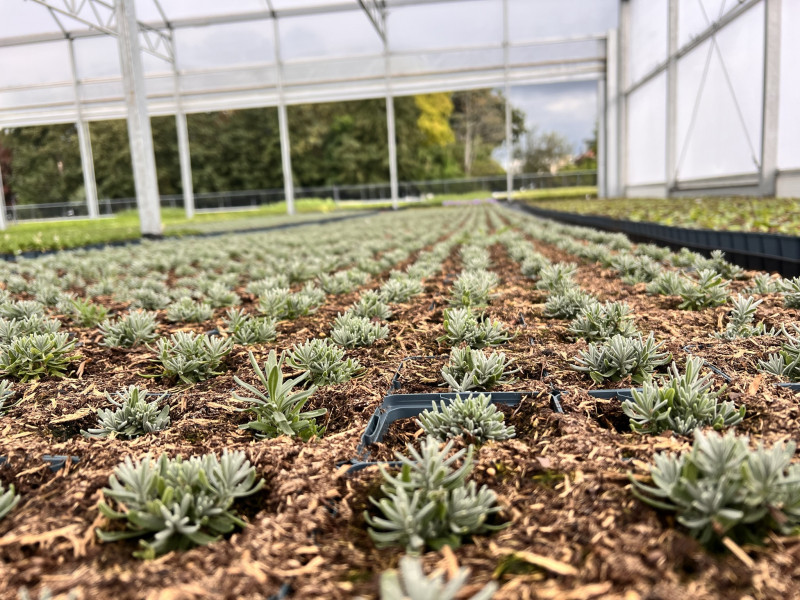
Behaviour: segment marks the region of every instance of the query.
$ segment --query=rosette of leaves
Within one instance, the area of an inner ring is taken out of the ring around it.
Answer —
[[[780,292],[784,290],[784,286],[780,280],[773,279],[768,273],[758,273],[752,278],[750,287],[746,289],[746,293],[763,295]],[[800,284],[798,287],[798,293],[800,293]],[[800,301],[800,295],[797,300]]]
[[[442,368],[441,374],[447,384],[453,391],[464,392],[472,390],[487,391],[504,384],[510,383],[513,379],[506,377],[516,371],[508,370],[512,362],[503,352],[491,352],[488,356],[481,349],[471,349],[467,347],[455,347],[451,349],[449,363]]]
[[[443,325],[445,334],[437,339],[443,341],[452,347],[464,342],[471,348],[480,348],[499,345],[508,341],[513,337],[506,330],[503,324],[498,321],[493,321],[483,316],[477,316],[470,308],[453,308],[444,310]]]
[[[268,290],[280,288],[289,288],[289,280],[284,274],[276,274],[274,275],[253,281],[247,286],[246,291],[254,296],[259,297],[265,294]]]
[[[445,584],[443,572],[437,570],[426,577],[422,569],[421,561],[418,557],[402,556],[399,562],[399,570],[389,570],[382,573],[380,581],[380,600],[454,600],[458,598],[465,599],[463,589],[468,579],[470,570],[466,568],[460,568],[457,574]],[[470,596],[468,600],[490,600],[497,588],[496,582],[490,582],[474,595]]]
[[[209,304],[197,302],[189,297],[184,296],[167,307],[165,317],[169,322],[191,322],[200,323],[209,319],[213,316],[213,310]]]
[[[259,311],[266,316],[276,320],[293,319],[313,313],[324,299],[324,292],[321,300],[316,288],[308,288],[294,294],[287,288],[274,288],[265,292],[259,299]]]
[[[14,395],[13,385],[10,381],[6,380],[0,380],[0,416],[8,409],[5,407],[5,403]]]
[[[380,294],[375,291],[370,290],[361,294],[360,299],[351,306],[348,312],[356,316],[385,321],[390,319],[392,316],[391,308],[382,300]]]
[[[348,380],[364,370],[357,359],[345,358],[345,350],[333,343],[327,338],[315,338],[294,346],[287,356],[287,364],[295,369],[304,370],[310,373],[310,379],[314,385],[321,386],[341,383]]]
[[[800,308],[800,277],[796,277],[791,279],[785,279],[781,284],[781,291],[783,292],[784,306],[788,308]]]
[[[649,283],[646,288],[647,293],[653,295],[658,295],[677,296],[681,295],[685,285],[685,279],[680,276],[678,272],[674,271],[663,271]]]
[[[140,311],[132,311],[116,320],[106,320],[100,324],[99,328],[104,337],[103,344],[110,347],[132,347],[152,341],[157,337],[156,331],[156,317],[155,313]]]
[[[557,293],[562,292],[577,285],[572,278],[577,272],[577,265],[574,263],[555,263],[542,268],[540,272],[540,277],[535,286],[539,289],[547,290],[553,293]]]
[[[213,308],[219,308],[233,306],[240,304],[240,299],[238,295],[221,281],[214,282],[204,290],[205,301]]]
[[[728,262],[724,259],[725,255],[723,251],[719,250],[712,250],[710,258],[701,257],[696,260],[694,265],[698,270],[709,269],[714,271],[726,280],[739,279],[746,279],[745,271],[739,266]]]
[[[32,285],[30,287],[29,291],[33,293],[36,301],[46,306],[56,306],[61,301],[64,296],[64,293],[62,289],[56,285],[48,281],[43,281],[41,282],[36,282]]]
[[[274,321],[266,317],[252,317],[240,309],[231,308],[226,313],[228,321],[227,327],[235,344],[248,345],[261,344],[276,339],[277,333]]]
[[[459,394],[448,403],[443,399],[438,407],[433,401],[431,410],[425,410],[420,414],[417,424],[429,435],[442,442],[461,435],[468,443],[483,443],[490,440],[500,441],[512,438],[515,434],[515,427],[505,425],[503,413],[497,410],[490,393],[464,396]]]
[[[276,352],[271,350],[262,370],[251,352],[248,353],[251,364],[259,381],[263,387],[263,391],[234,376],[235,383],[253,395],[244,397],[235,392],[233,397],[240,402],[245,402],[251,405],[241,410],[255,414],[256,419],[240,426],[240,428],[254,430],[258,438],[272,438],[284,435],[300,438],[305,441],[313,437],[322,435],[324,428],[318,427],[315,419],[326,414],[328,409],[323,408],[310,411],[302,411],[306,404],[318,387],[314,386],[304,390],[292,391],[309,376],[306,372],[295,378],[284,381],[282,370],[284,354],[278,359]]]
[[[107,318],[108,309],[101,305],[95,304],[89,301],[78,298],[71,298],[59,304],[59,309],[75,323],[83,327],[91,328],[96,326]]]
[[[682,289],[679,294],[683,301],[677,307],[683,310],[700,310],[711,307],[719,306],[726,303],[729,297],[728,284],[718,273],[710,269],[699,270],[697,282],[686,280]]]
[[[702,358],[692,357],[687,360],[684,374],[680,375],[676,363],[672,363],[669,375],[663,385],[645,382],[641,391],[632,389],[633,400],[627,400],[622,403],[623,412],[630,418],[630,426],[633,431],[640,434],[656,434],[666,431],[672,431],[685,436],[697,428],[711,425],[716,431],[728,428],[741,422],[745,414],[745,407],[736,408],[732,401],[720,402],[719,398],[726,386],[717,391],[711,392],[712,378],[709,374],[701,378],[701,372],[704,362]]]
[[[392,474],[383,465],[379,465],[384,481],[380,489],[384,496],[379,500],[369,498],[383,515],[373,517],[365,510],[365,518],[369,526],[369,534],[378,547],[404,546],[408,552],[419,553],[427,546],[436,549],[446,546],[458,547],[463,537],[501,529],[489,523],[490,517],[501,509],[496,504],[496,494],[485,486],[478,489],[474,481],[466,482],[473,468],[473,447],[462,449],[450,455],[453,445],[452,439],[442,447],[434,437],[428,437],[422,442],[420,451],[408,444],[409,457],[395,451],[395,456],[402,465],[399,474]],[[460,468],[453,466],[463,458]]]
[[[370,278],[370,274],[358,269],[349,269],[329,274],[321,273],[318,277],[320,286],[325,293],[339,295],[348,293],[366,284]]]
[[[573,319],[586,307],[597,302],[596,298],[591,294],[578,287],[573,287],[563,291],[550,294],[546,300],[543,313],[546,318]]]
[[[547,258],[541,254],[532,251],[524,256],[520,264],[520,270],[525,277],[532,279],[538,278],[542,270],[546,267],[551,264]]]
[[[736,436],[731,432],[723,436],[714,432],[704,433],[699,429],[694,432],[694,443],[691,451],[679,455],[663,453],[656,454],[650,470],[653,485],[647,485],[631,476],[633,494],[639,499],[657,508],[675,512],[679,523],[703,544],[714,544],[726,536],[740,543],[761,543],[770,531],[788,535],[800,525],[800,465],[791,463],[795,450],[794,442],[773,445],[769,450],[762,444],[752,451],[747,436]]]
[[[759,361],[758,367],[760,371],[776,375],[789,382],[800,382],[800,329],[794,324],[795,335],[792,335],[785,327],[780,331],[786,340],[783,344],[779,353],[770,354],[766,361]]]
[[[344,314],[340,314],[335,318],[331,334],[331,339],[337,344],[345,348],[352,348],[371,345],[378,340],[387,338],[389,331],[388,326],[382,324],[365,317],[360,317],[348,312]]]
[[[588,374],[598,386],[606,381],[617,381],[629,375],[634,383],[640,384],[651,379],[654,370],[672,360],[669,352],[658,352],[665,342],[656,342],[651,332],[645,340],[640,333],[635,338],[616,335],[604,342],[590,343],[588,348],[579,352],[577,363],[572,365],[574,370]]]
[[[132,385],[118,395],[121,401],[117,401],[106,391],[106,399],[117,408],[97,409],[98,427],[81,432],[85,437],[104,438],[124,437],[130,439],[146,434],[166,429],[170,423],[169,411],[170,407],[165,403],[162,409],[158,406],[168,395],[164,394],[150,402],[147,401],[148,394],[146,389]]]
[[[131,294],[131,307],[136,308],[141,308],[147,310],[158,310],[166,307],[170,304],[171,299],[167,294],[148,288],[141,288],[134,290]]]
[[[477,270],[463,271],[453,284],[451,294],[450,304],[455,307],[460,307],[464,308],[485,306],[489,303],[490,291],[499,284],[497,275],[489,271],[482,269]]]
[[[106,542],[140,537],[141,550],[133,554],[141,558],[150,558],[175,550],[181,550],[210,543],[246,524],[233,509],[234,502],[259,490],[264,485],[242,451],[230,452],[225,449],[219,459],[214,453],[183,460],[181,456],[171,458],[164,454],[155,462],[149,454],[136,463],[129,457],[119,464],[109,479],[109,487],[102,489],[106,500],[111,500],[117,509],[102,501],[99,506],[100,512],[109,519],[125,521],[126,529],[121,531],[98,531],[98,537]]]
[[[166,377],[177,377],[183,382],[189,384],[204,380],[221,373],[219,369],[225,356],[231,351],[232,343],[231,338],[211,337],[190,332],[178,331],[167,338],[162,338],[156,341],[157,362],[162,364],[162,375]]]
[[[21,301],[9,302],[0,304],[0,317],[8,319],[27,319],[33,317],[44,317],[44,305],[38,301],[20,300]]]
[[[603,303],[595,302],[585,307],[571,323],[568,330],[573,336],[583,338],[589,341],[597,341],[609,339],[615,335],[630,337],[638,333],[634,323],[630,307],[626,303],[614,302],[607,302]]]
[[[746,297],[739,295],[732,300],[732,308],[728,315],[728,322],[724,332],[715,334],[716,337],[730,340],[740,338],[746,338],[764,335],[775,335],[774,330],[768,330],[763,322],[753,324],[757,307],[764,301],[760,299],[756,300],[751,296]]]
[[[33,315],[29,317],[14,319],[7,319],[0,317],[0,344],[7,344],[17,337],[34,334],[51,333],[57,333],[62,323],[56,319],[48,319],[39,315]]]
[[[20,496],[16,493],[14,484],[9,485],[7,490],[4,487],[1,481],[0,484],[0,520],[7,516],[20,501]]]
[[[18,337],[13,339],[10,344],[0,347],[0,370],[23,381],[34,379],[45,376],[65,377],[70,362],[80,357],[73,353],[76,343],[70,339],[68,333],[43,333]]]
[[[661,273],[662,269],[661,265],[655,261],[645,256],[635,256],[629,253],[621,253],[610,258],[610,266],[616,271],[624,282],[630,285],[643,282],[647,283],[652,281]]]
[[[379,293],[382,300],[387,303],[402,303],[406,302],[423,291],[423,286],[419,279],[404,275],[390,277],[380,288]]]

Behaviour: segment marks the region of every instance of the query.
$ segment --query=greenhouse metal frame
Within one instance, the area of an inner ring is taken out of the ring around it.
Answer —
[[[570,81],[598,81],[598,192],[600,196],[718,193],[797,194],[800,182],[800,155],[786,140],[790,130],[800,131],[800,76],[780,55],[800,54],[797,41],[780,32],[800,28],[800,4],[791,0],[620,0],[618,29],[579,35],[549,35],[551,24],[520,18],[540,2],[575,12],[581,0],[240,0],[236,4],[201,1],[149,0],[0,0],[2,10],[41,11],[49,26],[0,37],[0,115],[0,128],[73,122],[77,127],[89,216],[99,216],[88,122],[127,117],[137,200],[143,235],[161,234],[159,198],[149,117],[162,115],[176,116],[184,205],[189,217],[194,210],[186,113],[266,107],[277,107],[287,208],[292,213],[294,201],[287,105],[385,97],[392,202],[397,206],[398,195],[393,98],[401,95],[485,88],[503,88],[507,99],[512,86]],[[433,6],[445,7],[468,26],[462,35],[447,23],[434,24],[426,44],[404,44],[404,37],[427,19]],[[336,40],[336,51],[305,52],[304,27],[321,27]],[[511,148],[511,105],[506,101],[506,145]],[[730,143],[728,132],[738,132],[743,151]],[[507,190],[513,189],[512,173],[507,174]],[[5,209],[0,210],[0,227],[5,227]]]

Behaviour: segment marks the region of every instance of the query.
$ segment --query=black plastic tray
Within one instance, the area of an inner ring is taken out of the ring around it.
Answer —
[[[68,460],[73,464],[77,464],[79,461],[79,457],[75,456],[57,455],[43,455],[42,458],[43,462],[47,463],[51,471],[56,472],[65,466]],[[7,456],[0,456],[0,465],[7,463]]]
[[[586,390],[590,396],[601,399],[613,399],[621,396],[624,399],[632,399],[632,388],[621,388],[619,389],[604,389]],[[553,390],[551,396],[551,405],[554,403],[558,404],[560,409],[562,395],[569,393],[565,390]],[[641,391],[641,388],[633,388],[637,391]],[[560,410],[557,412],[564,412]]]

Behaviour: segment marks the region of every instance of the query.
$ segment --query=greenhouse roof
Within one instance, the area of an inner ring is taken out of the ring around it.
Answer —
[[[616,26],[618,0],[238,0],[135,0],[148,109],[151,115],[175,114],[179,102],[185,113],[355,99],[399,95],[519,84],[599,79],[605,71],[605,31]],[[126,114],[113,0],[0,0],[0,127],[63,122],[124,118]]]

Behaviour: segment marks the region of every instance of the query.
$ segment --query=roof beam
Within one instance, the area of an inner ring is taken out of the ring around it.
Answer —
[[[31,0],[47,8],[65,34],[54,39],[81,37],[71,34],[56,17],[56,12],[88,26],[92,30],[115,37],[119,35],[115,5],[104,0]],[[141,49],[170,63],[174,62],[174,55],[171,35],[137,20]],[[12,43],[14,38],[8,38]]]
[[[384,0],[357,0],[360,6],[376,30],[383,43],[387,44],[386,27],[386,8]]]

